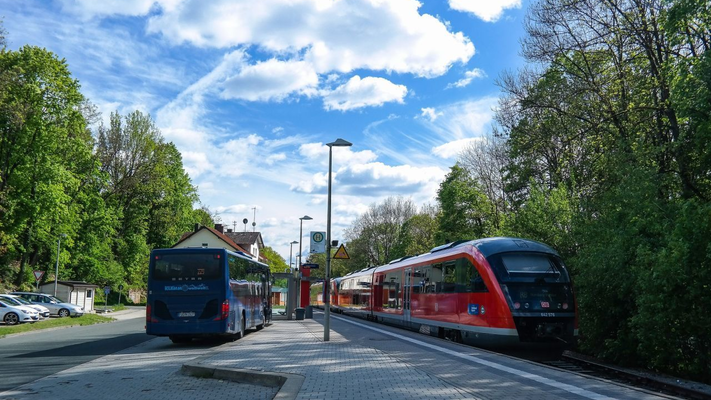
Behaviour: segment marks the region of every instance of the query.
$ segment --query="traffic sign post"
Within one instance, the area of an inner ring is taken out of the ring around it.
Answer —
[[[38,290],[38,288],[39,282],[42,278],[45,272],[44,271],[34,270],[33,272],[36,282],[36,286]]]
[[[111,291],[110,286],[108,286],[108,285],[104,287],[105,299],[105,308],[104,313],[108,312],[107,311],[108,297],[108,295],[110,292]]]
[[[311,238],[310,245],[310,252],[313,254],[320,254],[325,253],[326,249],[325,242],[326,236],[326,232],[312,231],[310,237]]]
[[[119,291],[119,294],[117,306],[121,304],[120,302],[121,298],[121,294],[123,289],[123,285],[121,283],[118,287]]]

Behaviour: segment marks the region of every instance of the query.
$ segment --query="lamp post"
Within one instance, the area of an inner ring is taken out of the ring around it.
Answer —
[[[307,215],[300,218],[300,223],[299,246],[298,260],[297,269],[301,275],[302,252],[302,236],[303,236],[302,232],[303,222],[305,220],[312,220],[313,218]],[[299,279],[297,283],[297,291],[296,289],[297,298],[296,296],[297,308],[300,304],[300,292],[301,280]]]
[[[292,265],[292,261],[293,245],[298,243],[297,241],[293,241],[291,242],[290,243],[290,249],[289,266],[289,271],[291,272]]]
[[[59,235],[58,240],[57,251],[57,255],[55,269],[55,275],[54,290],[54,294],[55,298],[57,295],[58,273],[59,258],[61,238],[67,236],[67,235],[63,233]]]
[[[329,147],[329,161],[328,184],[327,218],[326,258],[326,266],[324,284],[324,307],[325,311],[324,334],[324,341],[329,341],[330,327],[330,265],[331,257],[330,253],[331,249],[331,198],[332,164],[332,147],[349,147],[353,144],[340,138],[335,141],[326,145]]]

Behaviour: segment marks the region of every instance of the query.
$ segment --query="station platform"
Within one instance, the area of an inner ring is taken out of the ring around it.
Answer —
[[[672,397],[556,369],[400,329],[332,314],[331,321],[330,341],[323,342],[322,312],[314,312],[314,319],[290,320],[280,317],[263,330],[251,333],[239,340],[217,347],[211,352],[182,365],[182,372],[187,375],[275,387],[275,399],[508,399],[668,399]]]

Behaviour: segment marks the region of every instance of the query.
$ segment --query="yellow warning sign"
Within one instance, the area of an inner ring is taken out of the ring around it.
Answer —
[[[350,258],[344,246],[344,244],[341,244],[340,246],[333,257],[333,259],[350,259]]]

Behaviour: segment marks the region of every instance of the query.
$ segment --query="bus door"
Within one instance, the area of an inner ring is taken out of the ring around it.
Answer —
[[[410,320],[411,306],[411,291],[412,281],[411,277],[412,273],[412,268],[406,268],[404,272],[405,276],[404,282],[403,303],[403,318],[404,322],[409,324]]]

